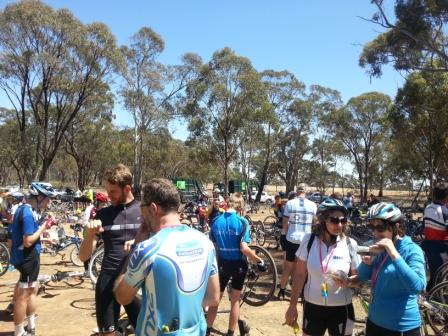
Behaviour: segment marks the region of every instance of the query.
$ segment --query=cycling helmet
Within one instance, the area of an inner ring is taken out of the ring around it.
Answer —
[[[377,204],[372,205],[368,212],[367,218],[370,220],[373,219],[380,219],[385,221],[394,222],[399,222],[402,218],[402,213],[400,209],[391,203],[382,202]]]
[[[214,192],[219,193],[220,193],[220,189],[219,188],[215,188],[214,191]]]
[[[24,196],[25,195],[20,192],[16,191],[17,192],[13,192],[10,194],[10,198],[11,197],[15,199],[19,202],[23,200]]]
[[[42,195],[50,198],[55,196],[56,195],[52,186],[48,184],[39,182],[32,182],[30,186],[29,191],[31,195],[35,196]]]
[[[340,200],[332,198],[327,198],[318,206],[317,211],[317,213],[322,213],[328,211],[334,210],[338,210],[342,212],[346,215],[348,214],[348,210],[347,209]]]
[[[96,195],[96,201],[101,203],[105,203],[108,202],[108,198],[106,194],[99,192],[97,192]]]

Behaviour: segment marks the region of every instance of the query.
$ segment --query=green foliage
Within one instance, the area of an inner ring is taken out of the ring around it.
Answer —
[[[392,63],[396,70],[403,70],[448,71],[448,40],[446,35],[448,18],[448,6],[445,1],[425,0],[397,0],[394,7],[396,20],[394,24],[386,15],[388,2],[383,0],[370,1],[378,7],[371,21],[387,30],[380,34],[372,41],[366,44],[360,57],[359,63],[362,67],[366,67],[369,74],[373,76],[381,76],[381,69],[386,64]]]

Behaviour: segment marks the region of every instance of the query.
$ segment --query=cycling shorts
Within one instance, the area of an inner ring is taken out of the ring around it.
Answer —
[[[420,327],[415,328],[404,332],[398,332],[383,328],[375,324],[369,320],[367,320],[366,329],[366,336],[422,336],[421,332]]]
[[[282,251],[286,251],[287,240],[286,239],[286,234],[282,234],[280,237],[280,245],[282,249]]]
[[[295,261],[296,253],[300,245],[301,244],[295,244],[285,239],[286,241],[285,252],[286,250],[286,261],[290,262],[294,262]]]
[[[305,301],[304,305],[303,322],[303,331],[309,335],[324,335],[327,329],[330,336],[337,336],[352,335],[355,316],[354,313],[354,309],[352,304],[341,306],[326,306],[316,305]]]
[[[20,271],[19,286],[21,288],[32,288],[36,287],[39,273],[40,269],[40,256],[34,249],[26,259],[23,264],[19,265],[15,265],[15,268]]]
[[[96,313],[97,325],[100,333],[108,333],[116,331],[120,312],[120,305],[116,300],[113,294],[113,288],[117,275],[109,274],[105,272],[100,272],[95,289],[95,297]],[[124,307],[126,312],[131,323],[134,328],[136,327],[138,315],[140,310],[140,303],[135,299],[129,304]]]
[[[245,278],[248,268],[247,261],[243,260],[228,260],[220,259],[218,263],[219,273],[220,289],[223,293],[225,289],[230,279],[231,279],[231,285],[232,289],[238,290],[242,290],[244,283]]]

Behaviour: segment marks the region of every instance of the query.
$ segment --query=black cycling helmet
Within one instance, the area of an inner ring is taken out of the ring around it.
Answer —
[[[320,213],[328,212],[326,211],[338,210],[344,213],[345,216],[347,216],[348,212],[347,208],[344,205],[340,200],[332,198],[327,198],[318,206],[317,211],[318,215]]]
[[[50,198],[56,196],[53,187],[45,183],[37,182],[33,182],[30,186],[29,191],[31,195],[36,196],[41,195]]]

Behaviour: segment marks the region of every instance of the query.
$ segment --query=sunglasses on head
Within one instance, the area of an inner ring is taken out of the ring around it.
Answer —
[[[384,224],[376,224],[370,223],[366,226],[372,231],[374,231],[383,232],[387,230],[387,225],[383,223]]]
[[[335,217],[331,216],[327,219],[329,219],[330,223],[335,224],[335,225],[340,223],[342,224],[346,224],[348,220],[347,221],[347,217]]]

